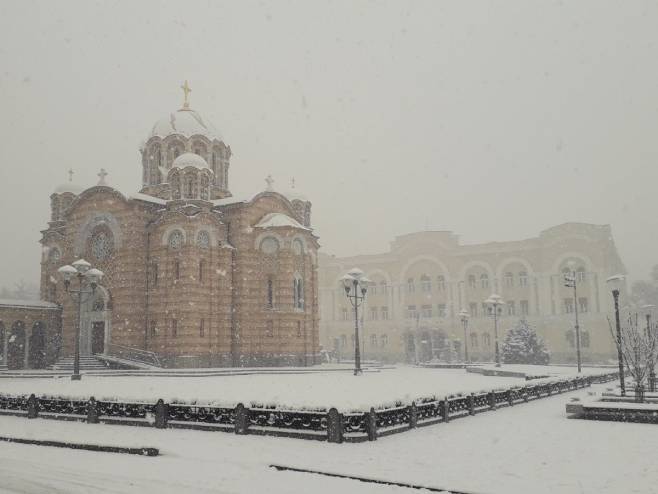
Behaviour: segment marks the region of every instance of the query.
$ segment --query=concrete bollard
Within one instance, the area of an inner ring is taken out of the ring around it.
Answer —
[[[342,414],[339,413],[336,408],[331,408],[327,415],[327,438],[328,442],[333,443],[343,443],[343,419]]]
[[[508,404],[510,407],[513,406],[513,395],[511,390],[507,390],[506,395],[507,400]]]
[[[38,400],[33,393],[31,394],[27,401],[27,418],[29,419],[38,418],[39,406]]]
[[[475,415],[475,402],[473,393],[471,393],[467,398],[468,407],[469,411],[469,415]]]
[[[164,403],[163,399],[159,399],[156,403],[155,408],[155,421],[154,426],[157,428],[164,429],[167,427],[168,417],[168,405]]]
[[[443,401],[441,402],[441,406],[442,408],[441,413],[443,420],[445,423],[449,422],[450,418],[449,412],[450,404],[448,397],[445,397]]]
[[[371,407],[370,411],[366,415],[365,419],[366,423],[366,430],[369,441],[373,441],[377,440],[377,422],[375,409]]]
[[[415,428],[417,427],[417,423],[418,417],[417,408],[414,401],[408,408],[408,413],[409,427],[410,429]]]
[[[99,423],[98,405],[93,395],[89,400],[87,404],[87,423]]]
[[[487,396],[488,396],[489,409],[494,410],[496,409],[496,401],[495,392],[489,392]]]
[[[248,434],[249,420],[249,410],[245,408],[243,404],[239,403],[235,408],[235,425],[234,430],[235,434],[242,435]]]

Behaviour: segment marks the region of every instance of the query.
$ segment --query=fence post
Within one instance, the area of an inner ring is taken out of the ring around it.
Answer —
[[[474,394],[472,393],[467,397],[467,401],[469,410],[469,415],[475,415],[475,405]]]
[[[552,386],[554,386],[550,383],[546,385],[547,391],[547,396],[551,396],[552,392]]]
[[[449,412],[450,403],[448,397],[445,397],[443,401],[441,402],[441,406],[442,408],[441,413],[443,420],[446,423],[450,421]]]
[[[38,418],[39,406],[38,400],[34,394],[31,394],[27,401],[27,419]]]
[[[87,404],[87,423],[99,423],[98,410],[97,402],[93,396],[91,396]]]
[[[377,438],[377,425],[375,409],[372,406],[370,410],[366,415],[365,419],[366,421],[366,430],[369,441],[375,441]]]
[[[510,407],[513,406],[513,399],[512,390],[507,389],[506,396],[508,404]]]
[[[235,409],[235,423],[234,430],[235,434],[243,435],[248,433],[249,419],[249,410],[245,408],[243,404],[239,403]]]
[[[343,443],[343,424],[342,415],[338,412],[336,408],[331,408],[327,415],[327,436],[328,442],[333,443]]]
[[[409,428],[412,429],[417,427],[417,418],[418,420],[417,408],[414,401],[408,408],[409,426]]]
[[[155,428],[165,429],[167,427],[168,415],[168,405],[164,403],[163,399],[159,399],[156,403],[155,408]]]
[[[489,406],[491,410],[495,410],[496,408],[496,402],[495,393],[496,392],[492,391],[487,394],[488,398]]]

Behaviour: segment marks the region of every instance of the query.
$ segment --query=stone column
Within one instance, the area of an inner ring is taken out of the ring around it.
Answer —
[[[24,367],[26,370],[29,366],[29,344],[30,336],[29,336],[27,328],[25,330],[24,352]]]

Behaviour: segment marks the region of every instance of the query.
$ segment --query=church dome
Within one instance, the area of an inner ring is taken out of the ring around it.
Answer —
[[[192,153],[184,153],[179,156],[174,160],[172,164],[172,168],[178,168],[193,167],[201,169],[205,169],[209,168],[208,164],[204,158],[196,154]]]
[[[154,125],[150,134],[149,138],[157,136],[163,138],[172,135],[181,135],[185,137],[190,137],[194,135],[201,135],[211,140],[223,141],[222,136],[212,124],[201,117],[198,112],[187,108],[183,108],[161,119]]]

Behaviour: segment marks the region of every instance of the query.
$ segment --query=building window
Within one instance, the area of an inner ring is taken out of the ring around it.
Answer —
[[[178,250],[182,247],[184,239],[182,231],[178,230],[174,230],[169,236],[168,240],[168,244],[170,248],[174,250]]]
[[[519,274],[519,286],[522,287],[526,287],[528,283],[528,277],[527,272],[523,271],[522,270]]]
[[[421,313],[423,318],[432,318],[432,306],[430,305],[423,305],[421,308]]]
[[[575,348],[575,334],[574,330],[570,329],[566,331],[565,336],[566,339],[569,347],[571,348]]]
[[[478,337],[477,333],[474,333],[474,332],[470,334],[471,343],[471,347],[473,348],[477,348],[478,346]]]
[[[481,305],[481,312],[483,316],[490,315],[488,316],[493,315],[493,309],[485,302],[484,301]],[[499,314],[500,312],[501,308],[499,306]]]
[[[279,249],[279,241],[274,237],[269,236],[263,239],[260,245],[260,248],[263,253],[267,255],[273,255],[277,253]]]
[[[377,346],[377,335],[373,334],[372,334],[370,338],[371,342],[371,346],[374,348],[378,347]]]
[[[101,260],[107,259],[112,253],[114,249],[114,244],[112,236],[108,233],[104,231],[100,231],[93,234],[91,241],[91,247],[92,253],[96,259]]]
[[[416,306],[414,305],[409,305],[407,309],[407,318],[410,319],[414,319],[417,317],[417,313]]]
[[[200,337],[205,337],[205,321],[202,317],[202,319],[200,319],[199,332]]]
[[[437,308],[438,310],[438,317],[443,318],[444,318],[447,316],[446,305],[444,304],[438,304]]]
[[[421,290],[424,292],[431,292],[431,281],[430,277],[426,275],[422,275],[420,279],[421,281]]]
[[[199,282],[203,283],[204,279],[204,274],[205,262],[204,260],[200,260],[199,263],[199,272],[198,274]]]
[[[303,279],[297,277],[293,281],[294,303],[294,308],[301,310],[304,308]]]
[[[302,332],[302,323],[301,321],[297,321],[297,337],[300,338],[301,338],[303,333]]]
[[[368,290],[368,295],[372,296],[377,294],[377,284],[375,283],[370,284]]]
[[[347,308],[342,308],[342,320],[345,321],[349,320],[349,312]]]
[[[304,252],[304,247],[303,242],[299,239],[294,239],[292,243],[293,251],[296,255],[302,255]]]
[[[468,282],[469,288],[474,289],[476,288],[476,279],[475,275],[469,275],[468,278]]]
[[[384,334],[380,336],[381,345],[382,347],[386,347],[388,344],[388,336],[385,334]]]
[[[151,320],[150,323],[150,333],[151,337],[155,337],[157,333],[157,324],[155,320]]]
[[[175,261],[174,259],[174,280],[179,280],[180,278],[180,262],[177,258]]]
[[[414,280],[413,278],[409,278],[407,281],[407,289],[408,293],[414,293],[415,291],[415,287]]]
[[[378,311],[376,307],[371,307],[370,310],[370,319],[373,320],[377,320],[378,318]]]
[[[178,334],[178,323],[177,319],[172,319],[171,322],[171,336],[174,338],[176,338]]]
[[[387,292],[387,285],[386,281],[382,281],[380,284],[380,288],[381,294],[386,294]]]
[[[48,261],[52,264],[56,264],[60,261],[61,257],[61,253],[59,249],[55,247],[51,247],[48,253]]]
[[[437,276],[437,289],[440,291],[444,291],[446,287],[445,278],[444,276],[440,275],[441,276]]]
[[[521,299],[520,304],[521,315],[525,316],[529,315],[529,302],[526,300],[522,300]]]
[[[266,307],[271,310],[274,306],[273,301],[274,287],[274,283],[272,278],[268,278],[267,281],[267,296]]]
[[[341,343],[341,347],[343,347],[343,348],[347,346],[347,338],[345,334],[342,334],[341,337],[340,341]]]
[[[487,274],[485,273],[480,276],[480,281],[482,290],[483,289],[488,289],[489,287],[489,279]]]
[[[513,275],[511,272],[507,272],[504,276],[505,286],[508,287],[513,287],[514,285],[514,280]]]
[[[568,299],[564,299],[564,305],[565,313],[570,314],[574,312],[574,308],[573,301],[571,298],[566,298]]]
[[[516,313],[515,306],[515,302],[513,301],[508,301],[507,304],[507,312],[508,316],[514,316]]]
[[[477,304],[475,303],[470,303],[469,306],[470,317],[477,317],[478,313],[477,308]]]
[[[197,246],[203,249],[208,249],[210,246],[210,237],[208,232],[206,231],[199,231],[197,235]]]
[[[583,348],[589,348],[590,346],[590,335],[588,331],[581,331],[581,344]]]
[[[588,299],[583,297],[578,299],[579,305],[579,309],[581,313],[585,313],[588,312]]]
[[[382,308],[381,306],[381,319],[383,320],[387,320],[389,319],[388,308],[387,306],[383,306]]]
[[[158,279],[159,275],[158,271],[158,263],[152,263],[151,266],[151,282],[153,287],[157,287],[158,283]]]
[[[266,337],[273,337],[274,335],[274,328],[273,321],[269,320],[267,321],[266,322]]]
[[[487,333],[485,333],[482,335],[483,345],[485,348],[490,348],[491,346],[491,336]]]
[[[584,268],[583,267],[579,267],[576,272],[576,278],[578,283],[585,282],[586,280],[586,273]]]

